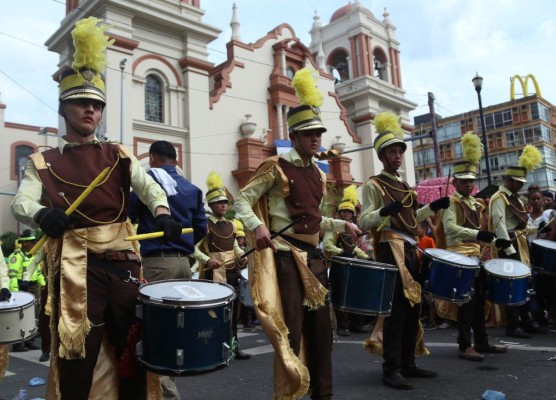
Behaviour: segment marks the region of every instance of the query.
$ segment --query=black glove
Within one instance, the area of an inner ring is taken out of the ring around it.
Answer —
[[[503,249],[502,250],[509,248],[512,244],[512,241],[510,240],[505,239],[501,238],[497,238],[495,242],[495,246],[499,249]]]
[[[67,227],[70,223],[70,218],[62,209],[56,208],[43,208],[36,214],[35,219],[39,225],[41,229],[47,236],[55,238],[59,237],[63,235]]]
[[[169,214],[161,214],[155,217],[156,231],[160,231],[164,232],[164,241],[178,241],[180,238],[182,229],[182,225],[171,217]]]
[[[450,204],[450,198],[446,196],[447,197],[442,197],[430,203],[430,207],[433,212],[435,212],[440,209],[445,209],[449,208]]]
[[[489,243],[495,238],[495,234],[493,232],[487,231],[479,231],[476,237],[477,239],[478,240],[482,242]]]
[[[5,301],[10,299],[12,295],[8,288],[2,288],[0,291],[0,301]]]
[[[397,213],[403,208],[403,204],[399,201],[396,201],[392,202],[380,209],[379,214],[381,217],[391,216]]]
[[[29,288],[29,281],[24,281],[26,280],[19,282],[19,290],[27,292]]]

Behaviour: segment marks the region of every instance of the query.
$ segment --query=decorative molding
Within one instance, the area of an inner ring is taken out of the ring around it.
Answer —
[[[172,72],[175,78],[178,86],[183,86],[183,82],[179,72],[177,70],[167,59],[159,55],[153,54],[148,54],[140,57],[135,60],[132,65],[132,74],[136,75],[135,74],[137,68],[139,64],[146,60],[151,59],[159,61],[167,66]]]
[[[141,160],[149,156],[148,150],[139,154],[139,146],[146,145],[146,149],[150,148],[151,144],[158,140],[149,138],[143,137],[134,136],[133,141],[133,151],[138,160]],[[183,168],[183,144],[176,142],[169,142],[174,146],[176,150],[177,156],[177,161],[176,159],[177,165],[181,168]]]
[[[347,117],[347,113],[345,108],[341,102],[339,96],[336,92],[328,92],[329,96],[335,99],[336,103],[340,110],[340,119],[343,121],[348,133],[352,138],[353,142],[361,144],[362,142],[362,138],[358,136],[356,132],[354,132],[349,122],[349,118]]]

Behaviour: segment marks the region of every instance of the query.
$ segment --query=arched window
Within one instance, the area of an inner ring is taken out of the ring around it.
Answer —
[[[377,48],[373,51],[374,73],[374,77],[381,80],[387,80],[387,73],[386,68],[387,60],[386,56],[382,50]]]
[[[27,157],[33,153],[33,147],[26,145],[19,145],[15,147],[15,154],[13,159],[15,175],[18,176],[23,173],[23,171],[26,166],[28,161]]]
[[[148,121],[159,122],[163,122],[163,85],[161,80],[155,75],[151,75],[146,76],[145,97],[145,119]]]
[[[335,49],[329,58],[329,64],[331,68],[331,72],[339,82],[349,80],[349,64],[347,59],[349,55],[342,49]],[[333,72],[336,71],[336,73]]]

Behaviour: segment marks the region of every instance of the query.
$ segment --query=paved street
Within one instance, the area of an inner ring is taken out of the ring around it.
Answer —
[[[464,361],[457,358],[456,329],[426,331],[426,339],[431,355],[417,360],[422,367],[438,370],[439,378],[429,380],[414,380],[415,389],[411,391],[397,391],[383,386],[381,382],[381,359],[364,351],[360,342],[366,338],[366,333],[339,339],[333,348],[335,399],[420,399],[435,400],[446,399],[479,400],[486,389],[504,392],[507,400],[528,399],[556,399],[556,361],[548,360],[556,355],[556,331],[551,331],[545,335],[536,335],[531,339],[512,345],[508,354],[488,355],[483,362]],[[178,378],[177,383],[183,399],[194,400],[233,399],[252,400],[271,399],[272,389],[272,350],[260,328],[254,331],[247,332],[240,329],[240,346],[254,356],[249,361],[233,361],[229,367],[208,373]],[[47,364],[37,362],[40,351],[30,351],[26,353],[11,354],[8,374],[0,386],[0,398],[10,399],[22,388],[27,388],[30,399],[45,397],[45,386],[29,387],[28,382],[32,377],[47,377]],[[489,329],[491,343],[505,341],[517,343],[517,340],[501,336],[504,331],[500,328]]]

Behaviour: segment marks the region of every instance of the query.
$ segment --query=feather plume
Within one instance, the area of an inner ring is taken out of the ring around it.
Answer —
[[[482,154],[483,150],[483,146],[480,139],[473,131],[468,131],[462,138],[463,158],[472,165],[476,165],[479,164]]]
[[[376,115],[373,122],[376,128],[377,133],[391,132],[395,134],[402,139],[403,135],[403,131],[400,124],[400,118],[396,114],[386,111],[388,112],[383,112]]]
[[[101,20],[94,17],[88,17],[77,22],[72,32],[73,42],[75,48],[74,59],[71,67],[76,71],[83,67],[93,69],[99,72],[105,71],[106,63],[106,48],[110,45],[114,43],[114,39],[110,39],[103,33],[111,27],[106,24],[97,25]]]
[[[212,171],[207,178],[206,182],[208,190],[209,191],[215,189],[222,188],[224,187],[223,182],[221,176],[217,173],[213,171]]]
[[[348,201],[352,203],[355,207],[357,205],[358,201],[358,196],[356,188],[356,186],[352,184],[344,189],[342,202]]]
[[[525,146],[519,159],[518,165],[527,169],[528,172],[532,172],[542,164],[543,157],[539,150],[534,146],[529,144]]]
[[[301,105],[306,105],[320,107],[323,102],[323,97],[316,84],[316,80],[313,76],[311,70],[307,68],[302,68],[296,72],[294,77],[292,80],[292,86],[295,90],[296,96],[300,99]]]
[[[244,229],[243,225],[241,221],[237,219],[232,220],[232,221],[235,227],[235,231],[243,231]]]

